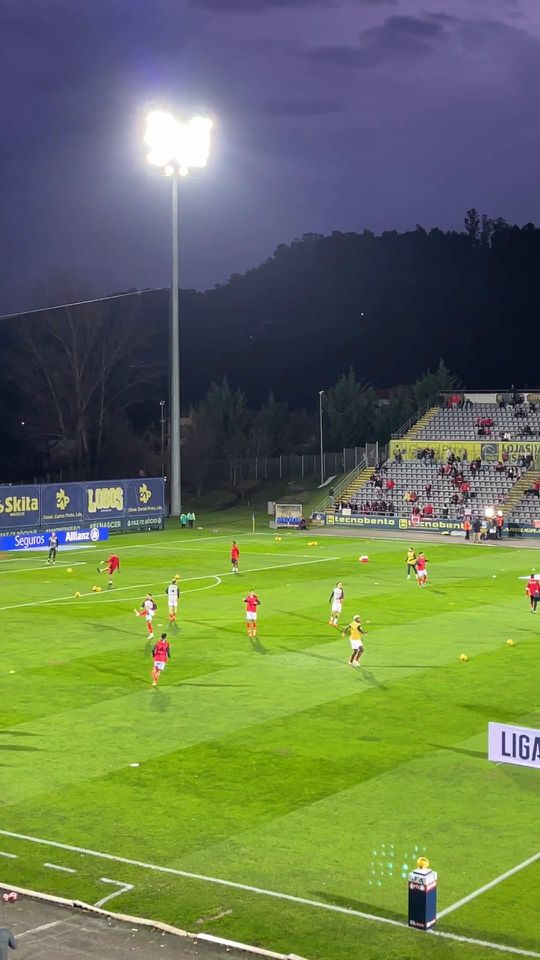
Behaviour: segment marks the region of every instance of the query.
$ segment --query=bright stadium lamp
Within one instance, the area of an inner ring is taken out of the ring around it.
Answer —
[[[171,514],[180,517],[182,505],[181,471],[180,400],[180,341],[179,318],[179,267],[178,244],[178,189],[179,177],[185,177],[193,168],[204,168],[207,164],[210,150],[212,121],[208,118],[197,116],[185,123],[180,122],[169,112],[154,110],[147,115],[144,141],[149,149],[147,160],[151,165],[161,168],[163,173],[172,180],[172,265],[171,288],[171,328],[170,347],[171,351],[170,408],[169,426],[170,436],[170,492]]]
[[[207,165],[209,154],[212,122],[209,118],[195,117],[185,124],[178,121],[170,114],[162,111],[153,111],[147,115],[147,125],[144,139],[149,149],[147,160],[153,165],[161,167],[168,173],[170,167],[176,168],[180,175],[186,175],[191,168],[202,168]]]

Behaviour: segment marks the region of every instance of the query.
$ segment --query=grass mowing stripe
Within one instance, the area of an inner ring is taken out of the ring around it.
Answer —
[[[271,570],[315,564],[336,561],[340,559],[336,557],[327,557],[318,559],[298,561],[293,563],[268,565],[243,571],[244,575],[256,572],[265,572]],[[8,610],[52,604],[68,601],[74,601],[74,597],[70,594],[69,596],[53,598],[10,605],[0,608],[0,613]],[[130,590],[139,587],[142,589],[146,587],[153,586],[157,583],[163,584],[163,577],[159,581],[155,581],[129,585],[125,587],[115,588],[115,592]],[[222,578],[228,576],[233,576],[232,571],[216,575],[209,575],[186,578],[182,580],[183,583],[206,579],[210,576],[214,576]],[[81,596],[93,596],[93,591],[81,594]]]
[[[471,893],[438,913],[438,919],[453,912],[482,894],[496,886],[506,879],[530,865],[540,858],[540,851],[529,858]]]

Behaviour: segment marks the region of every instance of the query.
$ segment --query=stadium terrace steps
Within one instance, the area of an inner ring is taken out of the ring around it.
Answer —
[[[532,488],[535,482],[540,481],[540,470],[532,468],[524,473],[513,487],[505,503],[505,513],[507,517],[515,522],[524,523],[533,523],[540,518],[540,502],[539,498],[529,495],[526,491]]]
[[[417,439],[422,430],[428,426],[428,425],[435,417],[439,413],[441,408],[438,406],[433,406],[426,411],[412,426],[401,439],[406,441]]]
[[[355,475],[350,484],[343,489],[339,497],[339,501],[348,502],[356,496],[360,490],[362,488],[367,484],[374,471],[374,467],[366,467]]]

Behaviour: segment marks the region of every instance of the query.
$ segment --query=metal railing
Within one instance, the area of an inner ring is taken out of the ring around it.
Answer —
[[[358,463],[356,467],[346,475],[336,485],[331,487],[333,491],[332,495],[328,494],[320,504],[316,508],[312,513],[325,513],[329,506],[333,506],[335,501],[339,496],[351,483],[367,466],[367,461],[365,455]]]
[[[413,426],[419,420],[433,407],[440,407],[440,404],[434,402],[432,403],[428,403],[425,407],[421,408],[412,415],[399,430],[391,434],[391,439],[402,439]]]

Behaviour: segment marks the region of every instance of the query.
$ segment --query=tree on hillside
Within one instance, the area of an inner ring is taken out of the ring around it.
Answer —
[[[339,450],[345,447],[353,447],[373,438],[375,434],[375,424],[377,413],[376,396],[372,386],[362,379],[358,381],[352,367],[348,373],[341,376],[335,386],[329,389],[325,401],[327,424],[327,443],[332,450]]]
[[[30,429],[37,445],[56,450],[73,476],[82,477],[94,473],[100,467],[105,433],[114,420],[142,397],[145,386],[152,381],[153,373],[144,362],[144,351],[147,340],[144,323],[139,322],[137,302],[133,302],[120,313],[111,314],[110,304],[96,303],[74,308],[55,309],[40,315],[20,318],[10,352],[10,368],[28,415]],[[59,299],[66,301],[74,294],[68,287],[62,286]]]

